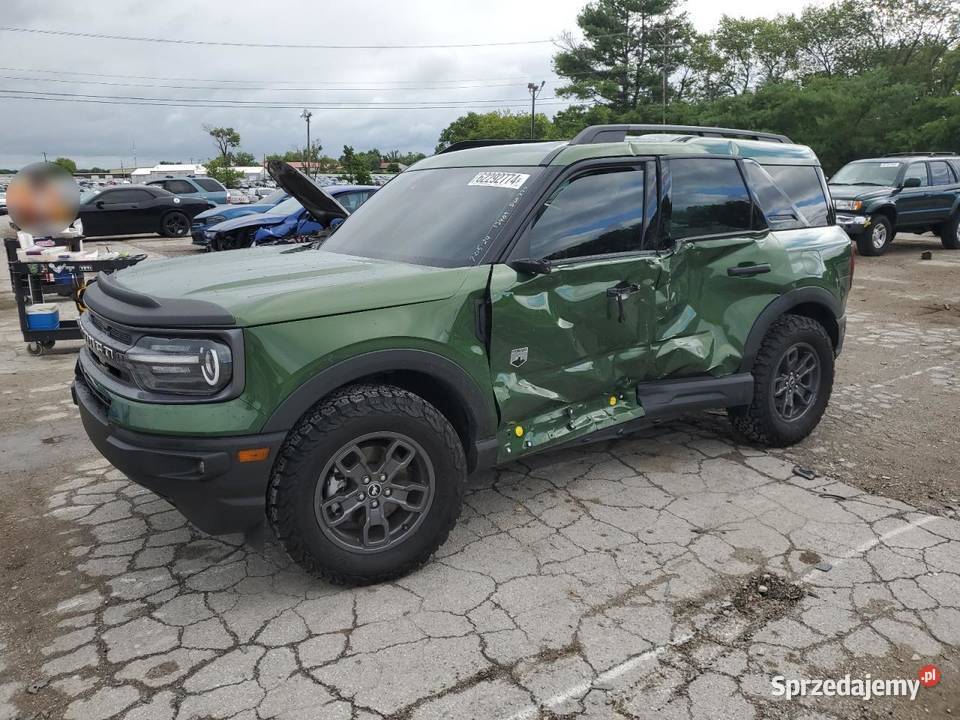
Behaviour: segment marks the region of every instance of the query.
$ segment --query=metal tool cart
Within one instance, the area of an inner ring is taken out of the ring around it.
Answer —
[[[57,340],[83,339],[77,320],[61,320],[55,329],[31,329],[28,324],[27,309],[31,304],[43,302],[45,288],[49,292],[58,292],[63,283],[45,281],[46,276],[63,278],[65,273],[73,276],[75,282],[80,283],[85,275],[113,271],[134,265],[145,259],[146,255],[142,254],[98,260],[70,260],[66,259],[27,261],[19,260],[17,252],[20,248],[18,240],[4,239],[12,287],[16,302],[22,334],[30,354],[40,355],[54,346]],[[76,239],[56,241],[56,245],[69,250],[79,250]],[[79,298],[75,297],[79,308]]]

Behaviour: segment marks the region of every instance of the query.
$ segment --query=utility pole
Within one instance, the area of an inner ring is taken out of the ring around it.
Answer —
[[[536,134],[535,123],[535,102],[537,97],[545,85],[545,81],[542,81],[539,86],[534,82],[530,82],[527,87],[531,97],[531,133],[530,135],[531,139],[535,139]]]
[[[309,110],[305,108],[300,117],[306,121],[306,138],[307,142],[305,156],[305,169],[309,175],[311,149],[310,130],[310,123],[312,114]]]
[[[44,150],[43,154],[43,158],[45,163],[48,162],[47,155],[47,154]]]

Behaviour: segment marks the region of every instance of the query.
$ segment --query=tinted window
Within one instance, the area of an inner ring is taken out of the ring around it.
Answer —
[[[342,193],[334,197],[345,208],[352,213],[360,206],[367,197],[367,191],[358,192]]]
[[[735,161],[724,159],[697,159],[670,160],[671,192],[670,238],[674,240],[687,237],[744,231],[751,230],[752,202]]]
[[[226,189],[217,181],[210,178],[198,178],[194,181],[206,191],[215,192],[222,192]]]
[[[168,180],[164,182],[164,188],[170,192],[177,194],[188,194],[197,192],[195,187],[190,183],[184,180]]]
[[[828,203],[823,191],[819,173],[816,167],[808,166],[789,166],[763,165],[765,170],[801,213],[808,226],[824,226],[828,224]]]
[[[908,168],[903,178],[904,183],[911,178],[920,178],[920,186],[928,186],[928,179],[926,165],[925,163],[913,163]]]
[[[532,258],[557,260],[640,250],[642,237],[644,172],[636,170],[619,170],[578,177],[562,185],[545,204],[529,233],[529,253]]]
[[[107,204],[140,202],[152,199],[153,196],[146,190],[134,189],[126,189],[122,190],[115,190],[102,193],[97,199]]]
[[[953,173],[950,167],[946,162],[940,161],[935,161],[930,163],[930,169],[931,181],[933,185],[946,185],[953,184],[955,180]]]
[[[535,182],[543,168],[525,166],[502,168],[439,168],[401,173],[376,192],[345,221],[323,246],[324,250],[354,255],[445,267],[463,267],[477,264],[515,210],[520,199]]]
[[[770,226],[775,229],[795,229],[807,226],[803,215],[795,204],[775,181],[768,172],[769,168],[764,168],[753,162],[746,161],[743,165],[750,187],[756,195],[759,204]]]

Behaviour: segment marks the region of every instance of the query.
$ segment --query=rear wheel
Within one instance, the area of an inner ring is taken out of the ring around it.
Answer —
[[[346,388],[319,403],[303,417],[283,447],[272,476],[267,501],[267,516],[287,553],[307,571],[335,583],[356,585],[382,582],[408,573],[423,564],[446,539],[459,514],[466,480],[466,463],[459,437],[443,415],[419,396],[390,385],[360,385]]]
[[[949,220],[941,226],[939,235],[944,248],[953,250],[960,249],[960,214],[956,214]]]
[[[752,442],[778,447],[793,444],[805,438],[818,424],[826,408],[832,389],[834,374],[834,359],[832,343],[823,326],[814,320],[803,316],[786,315],[771,326],[760,347],[753,370],[754,392],[751,405],[728,409],[733,428]]]
[[[878,256],[883,254],[893,239],[895,232],[892,222],[886,215],[878,214],[871,217],[871,226],[857,238],[857,245],[859,254],[867,256]]]
[[[166,237],[182,237],[186,235],[190,228],[190,223],[188,217],[183,212],[177,211],[172,211],[163,216],[161,220],[161,234]]]

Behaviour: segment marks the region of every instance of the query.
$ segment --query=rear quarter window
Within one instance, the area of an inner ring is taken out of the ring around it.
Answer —
[[[195,182],[206,191],[215,192],[222,192],[226,189],[217,181],[210,178],[196,178]]]

